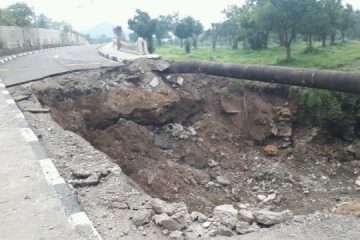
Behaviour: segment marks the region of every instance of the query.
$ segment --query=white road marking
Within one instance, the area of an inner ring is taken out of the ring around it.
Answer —
[[[65,184],[65,181],[60,175],[56,168],[51,159],[41,159],[43,160],[39,160],[41,168],[42,168],[43,172],[48,183],[48,184],[53,186],[59,184]]]
[[[94,234],[98,240],[102,240],[102,238],[98,232],[93,226],[93,225],[87,216],[84,212],[80,212],[78,213],[77,213],[70,215],[69,219],[70,223],[74,225],[75,226],[83,225],[87,225],[90,226]]]
[[[30,128],[21,128],[20,131],[24,138],[26,142],[33,142],[38,141],[37,137],[36,136]]]
[[[15,112],[15,117],[18,119],[24,119],[25,118],[23,114],[20,110],[13,110],[14,114]]]
[[[7,95],[9,95],[9,91],[5,90],[4,91],[3,89],[2,94]]]
[[[6,100],[7,104],[12,105],[10,104],[15,104],[15,101],[12,99],[8,99]]]

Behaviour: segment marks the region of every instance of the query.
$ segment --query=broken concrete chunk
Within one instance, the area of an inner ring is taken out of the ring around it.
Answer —
[[[233,232],[230,228],[220,225],[218,229],[218,234],[221,236],[229,236],[227,237],[233,236],[234,233]]]
[[[181,225],[173,219],[166,214],[167,213],[163,213],[159,215],[155,215],[153,218],[156,224],[163,226],[166,229],[170,231],[182,230],[181,229]]]
[[[238,214],[238,210],[233,207],[233,205],[221,205],[214,208],[214,216],[219,217],[219,218],[225,216],[231,216],[236,218]]]
[[[74,178],[83,179],[88,178],[91,174],[90,172],[82,171],[74,171],[71,173],[71,177]]]
[[[137,226],[142,226],[150,222],[152,214],[152,210],[150,209],[142,209],[144,210],[139,210],[133,215],[133,219],[132,220],[134,225]]]
[[[224,186],[227,186],[231,184],[231,183],[227,176],[217,176],[216,179],[218,183]]]
[[[238,232],[240,234],[245,234],[250,233],[255,231],[255,229],[247,222],[243,222],[241,221],[236,224],[236,232]]]
[[[290,210],[286,210],[281,212],[274,212],[267,210],[260,210],[254,212],[255,221],[260,224],[268,226],[272,226],[273,225],[278,224],[289,221],[290,220],[293,218],[293,214]]]
[[[190,216],[190,219],[193,221],[197,221],[201,223],[204,223],[207,219],[207,217],[203,214],[199,212],[195,211],[193,211]]]
[[[175,209],[175,207],[171,204],[167,203],[164,201],[160,199],[156,198],[154,198],[151,202],[152,209],[158,214],[162,214],[164,213],[170,216],[174,213]]]
[[[358,187],[360,187],[360,175],[355,181],[355,185]]]
[[[169,236],[171,240],[185,240],[186,238],[185,239],[185,234],[182,232],[178,230],[171,232]]]
[[[150,81],[149,85],[154,88],[156,88],[159,84],[160,83],[158,78],[156,77],[155,77]]]
[[[93,174],[90,175],[90,176],[84,179],[74,180],[75,181],[70,181],[70,185],[71,183],[75,188],[77,187],[81,187],[94,186],[98,184],[99,182],[99,177],[97,175]]]
[[[246,222],[251,224],[254,220],[254,216],[252,212],[253,211],[242,209],[240,210],[239,210],[237,218],[241,221]]]

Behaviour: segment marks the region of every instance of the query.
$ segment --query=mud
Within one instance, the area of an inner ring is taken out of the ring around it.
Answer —
[[[61,76],[39,82],[18,91],[21,94],[32,91],[43,106],[51,109],[51,116],[60,126],[81,136],[95,147],[108,155],[140,188],[151,196],[174,202],[184,201],[189,209],[211,214],[215,206],[229,203],[234,205],[241,204],[251,207],[267,207],[278,210],[289,209],[298,214],[310,213],[330,210],[339,203],[358,198],[360,193],[354,183],[360,169],[360,163],[355,154],[346,150],[350,144],[337,139],[329,139],[318,127],[303,124],[296,105],[292,101],[286,88],[270,85],[262,85],[250,88],[238,81],[199,75],[162,75],[161,71],[166,67],[166,63],[152,63],[151,64],[131,63],[125,66],[109,70],[95,70]],[[185,129],[179,136],[169,129],[169,124],[180,124]],[[270,154],[263,149],[270,144],[276,148],[275,154]],[[159,86],[152,87],[151,83],[156,78]]]

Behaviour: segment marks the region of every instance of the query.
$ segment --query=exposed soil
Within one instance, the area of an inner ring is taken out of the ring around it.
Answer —
[[[298,214],[310,213],[321,210],[331,209],[337,204],[360,196],[354,183],[360,168],[360,162],[358,156],[347,148],[350,144],[331,138],[314,126],[303,125],[294,103],[289,99],[287,89],[276,86],[257,87],[250,89],[226,79],[197,75],[162,75],[161,71],[166,67],[166,63],[149,61],[144,63],[135,62],[123,67],[107,70],[95,70],[64,75],[36,83],[16,91],[19,95],[32,91],[43,105],[50,108],[53,119],[66,130],[79,134],[97,148],[112,158],[115,163],[148,194],[172,202],[184,201],[190,210],[212,213],[214,206],[229,203],[247,204],[252,207],[269,207],[273,209],[289,209]],[[182,125],[183,129],[180,135],[173,132],[174,122]],[[154,79],[160,83],[155,87],[150,86]]]

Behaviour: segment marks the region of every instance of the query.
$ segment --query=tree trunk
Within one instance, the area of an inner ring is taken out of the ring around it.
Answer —
[[[322,47],[326,47],[326,35],[323,35],[322,38]]]
[[[287,44],[285,47],[286,55],[286,60],[289,61],[291,60],[291,49],[290,45]]]
[[[337,35],[333,34],[331,36],[331,45],[335,45],[335,40],[336,36]]]
[[[170,67],[164,71],[165,74],[194,73],[213,75],[223,77],[251,80],[264,82],[275,83],[313,88],[324,89],[336,91],[355,93],[360,93],[360,73],[355,73],[335,71],[308,69],[281,67],[257,65],[235,64],[228,64],[209,62],[196,61],[194,62],[171,62]]]
[[[233,41],[232,48],[233,49],[235,50],[239,48],[238,46],[239,42],[238,39],[234,39]]]
[[[162,46],[162,38],[157,38],[157,44],[158,46]]]

